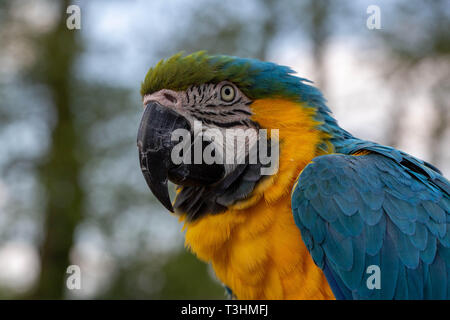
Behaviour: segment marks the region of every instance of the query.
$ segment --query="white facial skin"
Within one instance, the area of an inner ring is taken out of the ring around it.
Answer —
[[[232,83],[227,81],[224,81],[217,84],[204,84],[197,86],[192,86],[184,91],[176,91],[164,89],[154,93],[145,95],[143,99],[144,108],[149,101],[155,101],[162,105],[171,109],[184,116],[190,122],[192,129],[194,126],[194,121],[201,121],[203,132],[209,128],[214,128],[220,130],[225,137],[225,130],[236,129],[257,129],[257,125],[250,120],[252,113],[250,108],[251,100],[247,97]],[[218,150],[234,148],[234,153],[238,159],[244,158],[248,154],[248,150],[256,144],[257,140],[256,130],[252,130],[255,134],[250,133],[246,144],[244,148],[239,148],[235,143],[234,145],[226,144],[225,146],[219,145]],[[235,165],[226,165],[226,171],[229,172],[233,170]]]
[[[145,95],[143,99],[144,108],[149,101],[155,101],[166,107],[170,108],[184,116],[190,121],[197,120],[202,121],[204,126],[216,124],[216,126],[221,128],[250,127],[250,125],[246,124],[252,114],[251,110],[249,106],[252,101],[248,98],[233,84],[226,81],[215,84],[204,84],[197,86],[191,86],[185,91],[176,91],[164,89],[154,93]],[[229,95],[226,94],[232,92],[235,94]]]

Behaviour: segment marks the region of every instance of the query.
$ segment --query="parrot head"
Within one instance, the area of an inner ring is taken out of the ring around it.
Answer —
[[[275,174],[278,166],[278,137],[271,133],[265,135],[257,134],[262,130],[270,130],[292,126],[305,127],[305,135],[318,130],[325,136],[330,135],[330,128],[337,125],[329,115],[329,111],[319,90],[307,84],[308,80],[296,77],[290,68],[259,60],[220,55],[208,55],[204,51],[185,56],[181,53],[161,61],[149,70],[141,87],[141,92],[144,109],[137,140],[141,169],[149,187],[158,200],[170,211],[185,214],[192,220],[204,215],[222,212],[238,201],[248,198],[257,184],[271,174]],[[276,109],[285,104],[295,105],[294,111],[285,110],[283,119],[275,120]],[[177,197],[172,205],[168,191],[168,180],[179,186]],[[301,109],[312,118],[307,127],[298,117],[291,115]],[[310,140],[312,152],[325,145],[325,138]],[[229,131],[237,132],[239,136],[245,136],[242,144],[236,143],[235,137],[229,138]],[[207,154],[215,160],[222,159],[222,161],[208,161],[196,158]],[[306,138],[296,140],[298,144],[306,144]],[[269,175],[262,172],[264,168],[271,168]],[[270,157],[270,161],[263,160],[262,154]],[[173,156],[178,156],[183,161],[176,161]],[[281,139],[280,144],[287,144]]]

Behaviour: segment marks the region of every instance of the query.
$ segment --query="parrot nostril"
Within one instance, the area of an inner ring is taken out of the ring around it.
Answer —
[[[177,102],[177,98],[175,96],[168,93],[164,93],[164,97],[172,103],[176,104]]]

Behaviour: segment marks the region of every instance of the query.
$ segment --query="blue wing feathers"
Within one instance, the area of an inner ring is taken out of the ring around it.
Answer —
[[[351,270],[353,263],[353,245],[351,239],[347,237],[344,237],[341,233],[336,231],[333,227],[329,226],[326,238],[323,244],[323,248],[325,253],[329,259],[341,269],[347,271]]]
[[[381,279],[381,286],[383,295],[380,295],[379,298],[390,299],[394,296],[397,286],[400,268],[403,268],[399,260],[396,255],[395,249],[395,245],[393,240],[386,232],[386,234],[382,248],[380,250],[380,254],[376,255],[380,258],[380,270],[388,270],[388,272],[383,272]]]
[[[323,268],[324,273],[333,292],[336,298],[336,299],[343,300],[350,300],[352,297],[351,292],[343,285],[342,281],[335,276],[331,270],[326,264]]]
[[[383,240],[385,236],[386,224],[386,220],[384,216],[382,216],[378,224],[372,225],[367,225],[364,230],[365,235],[364,239],[366,243],[365,248],[366,246],[366,253],[373,256],[377,254],[381,248],[383,244]]]
[[[422,261],[428,264],[430,264],[434,261],[436,252],[436,238],[432,236],[431,235],[428,239],[427,244],[424,250],[420,252],[420,257]]]
[[[322,269],[337,299],[450,299],[450,213],[450,184],[434,167],[395,149],[365,142],[354,145],[341,146],[341,153],[352,153],[363,147],[373,153],[359,156],[336,154],[317,157],[303,170],[292,196],[292,205],[295,222],[300,229],[303,240],[317,265]],[[366,271],[369,265],[379,265],[381,274],[381,289],[368,289],[367,282],[369,275]]]
[[[404,300],[408,299],[408,290],[406,276],[406,267],[402,264],[399,268],[398,277],[395,289],[395,293],[393,297],[393,299],[398,300]]]
[[[409,239],[414,246],[420,251],[422,251],[426,249],[428,238],[428,232],[426,228],[422,223],[418,222],[417,224],[416,222],[416,228],[415,232]]]

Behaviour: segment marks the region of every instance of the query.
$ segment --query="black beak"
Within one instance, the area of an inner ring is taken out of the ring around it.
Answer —
[[[168,192],[168,179],[178,184],[185,185],[208,185],[219,181],[224,175],[224,169],[223,165],[217,164],[192,164],[183,164],[175,165],[171,159],[171,153],[174,146],[180,142],[171,140],[174,129],[185,129],[191,132],[191,126],[186,118],[174,111],[156,102],[149,102],[142,117],[138,133],[137,140],[141,170],[149,187],[158,200],[170,211],[174,212]]]
[[[168,172],[172,165],[170,154],[175,143],[171,141],[171,135],[174,130],[180,128],[190,130],[190,126],[188,122],[185,118],[174,111],[155,102],[149,102],[146,106],[139,128],[137,140],[137,144],[139,151],[139,157],[142,172],[149,187],[158,200],[170,211],[174,212],[169,196],[167,183],[168,181]]]

